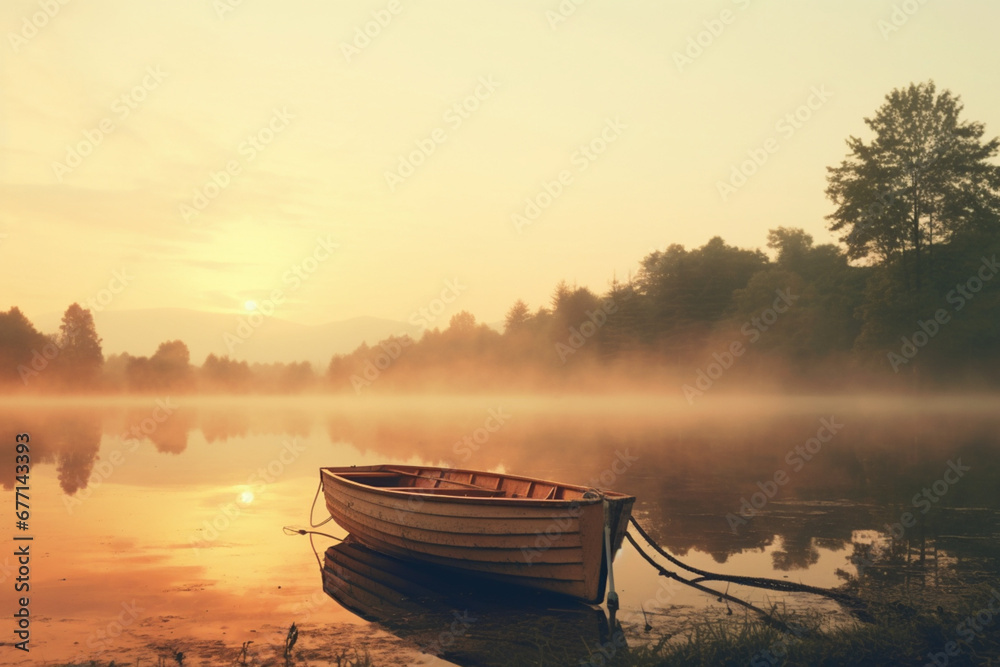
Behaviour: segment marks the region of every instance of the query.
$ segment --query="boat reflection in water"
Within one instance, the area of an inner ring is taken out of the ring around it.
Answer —
[[[414,642],[422,652],[435,655],[460,665],[577,665],[621,649],[624,641],[620,631],[615,633],[615,641],[611,641],[607,617],[603,609],[559,596],[501,584],[470,575],[419,563],[398,560],[372,551],[349,536],[344,542],[327,549],[323,569],[323,590],[345,608],[367,620],[378,624],[397,636]]]

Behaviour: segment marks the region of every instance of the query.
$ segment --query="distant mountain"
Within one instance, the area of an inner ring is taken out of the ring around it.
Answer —
[[[249,314],[222,314],[183,309],[164,308],[94,312],[94,318],[105,356],[125,352],[135,356],[151,356],[161,342],[180,339],[189,347],[192,364],[200,365],[208,354],[226,355],[253,363],[310,361],[320,371],[324,371],[333,354],[351,352],[363,342],[373,344],[392,335],[408,334],[416,338],[422,333],[420,328],[407,323],[371,317],[361,317],[319,325],[301,325],[274,317],[250,318]],[[47,314],[34,323],[44,334],[57,332],[61,315]]]

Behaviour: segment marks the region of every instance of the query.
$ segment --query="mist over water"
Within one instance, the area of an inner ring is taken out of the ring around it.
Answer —
[[[989,580],[1000,568],[1000,400],[994,395],[934,396],[755,396],[718,393],[692,405],[674,395],[509,395],[253,398],[132,397],[127,399],[15,400],[0,407],[0,423],[31,436],[34,549],[32,658],[65,659],[102,650],[119,659],[173,643],[194,654],[214,655],[221,663],[246,640],[277,644],[294,619],[309,650],[334,651],[363,622],[326,597],[307,538],[283,536],[284,525],[306,526],[320,466],[402,462],[495,470],[624,491],[637,496],[634,514],[660,544],[692,566],[725,573],[776,577],[830,588],[853,577],[895,586],[960,587]],[[627,544],[614,562],[624,625],[632,643],[681,632],[696,621],[726,614],[726,605],[693,590],[664,592],[662,580]],[[800,595],[738,591],[756,602],[776,601],[845,621],[835,605]],[[378,655],[408,654],[414,647],[379,633],[370,643]],[[144,610],[112,639],[106,628],[132,603]],[[3,488],[14,488],[13,467],[4,469]],[[4,509],[13,506],[13,493],[4,493]],[[644,634],[644,612],[655,630]],[[317,537],[320,553],[331,541]]]

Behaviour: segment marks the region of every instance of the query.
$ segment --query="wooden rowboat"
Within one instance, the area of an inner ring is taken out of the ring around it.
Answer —
[[[608,568],[605,545],[605,523],[609,529],[612,555],[620,548],[635,498],[625,494],[519,476],[462,469],[397,465],[321,468],[321,481],[327,509],[335,521],[365,546],[387,555],[455,568],[502,582],[571,596],[594,604],[604,600]]]

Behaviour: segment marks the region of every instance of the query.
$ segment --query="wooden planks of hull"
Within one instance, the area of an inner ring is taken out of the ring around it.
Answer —
[[[370,517],[354,510],[342,507],[332,511],[338,522],[343,521],[352,525],[352,534],[370,532],[379,534],[387,540],[412,545],[414,549],[432,553],[442,553],[446,549],[455,557],[477,560],[491,560],[502,552],[514,552],[506,560],[532,562],[543,552],[554,551],[560,552],[580,550],[584,544],[580,532],[564,533],[553,539],[545,538],[544,543],[534,534],[522,535],[440,532],[374,520]]]
[[[346,492],[341,493],[328,491],[325,495],[327,503],[334,503],[346,510],[357,512],[384,523],[444,533],[480,534],[487,535],[536,535],[547,532],[569,534],[579,533],[579,515],[589,508],[568,508],[562,511],[523,511],[520,516],[451,516],[440,513],[431,513],[420,511],[424,507],[412,508],[404,502],[381,502],[363,494]],[[450,506],[443,506],[444,511]]]

